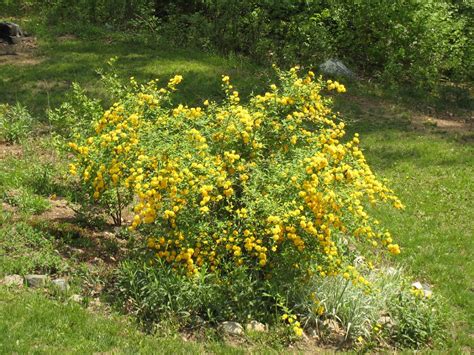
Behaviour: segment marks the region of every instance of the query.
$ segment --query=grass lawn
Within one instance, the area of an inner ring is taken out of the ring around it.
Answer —
[[[170,48],[165,45],[149,45],[137,43],[131,40],[125,40],[112,36],[100,41],[90,41],[66,37],[47,40],[38,40],[36,49],[17,56],[10,56],[4,65],[0,65],[0,92],[2,92],[2,102],[14,103],[18,101],[28,106],[38,115],[43,116],[45,108],[58,106],[64,99],[64,95],[74,81],[78,82],[92,94],[100,97],[103,92],[96,69],[105,69],[107,61],[114,57],[118,57],[116,68],[118,74],[124,79],[132,76],[141,81],[159,78],[165,87],[167,81],[176,74],[182,74],[184,78],[175,99],[190,105],[201,105],[204,98],[217,99],[223,96],[220,86],[222,74],[230,75],[243,96],[250,93],[257,83],[264,82],[268,72],[246,60],[239,57],[225,58],[188,49]]]
[[[395,112],[381,105],[378,110],[355,112],[348,107],[347,103],[341,102],[341,110],[346,107],[348,116],[356,120],[350,128],[361,133],[363,147],[370,165],[379,175],[389,179],[391,185],[406,206],[405,210],[401,212],[383,208],[378,214],[381,220],[392,232],[402,247],[402,254],[392,259],[405,267],[417,280],[431,284],[434,292],[441,293],[446,300],[452,323],[452,343],[453,347],[473,346],[474,315],[474,299],[473,295],[474,265],[472,255],[474,248],[474,210],[471,205],[474,195],[474,182],[472,178],[474,170],[474,145],[463,140],[463,134],[445,133],[430,129],[415,130],[407,119],[393,118],[399,116],[409,117],[405,108],[398,108]],[[392,111],[392,118],[387,116]]]
[[[177,354],[200,353],[209,352],[213,353],[238,354],[244,351],[219,343],[205,343],[185,342],[178,337],[156,337],[145,335],[137,330],[131,322],[123,317],[113,316],[106,317],[89,312],[73,302],[66,302],[62,303],[50,300],[40,294],[30,291],[12,291],[0,286],[0,352],[5,354],[10,353],[40,353],[57,354],[72,353],[76,354],[113,353]]]
[[[354,96],[349,85],[349,95],[337,99],[336,106],[350,122],[348,130],[359,132],[369,163],[377,174],[390,180],[390,184],[408,208],[402,212],[382,209],[377,215],[392,231],[402,247],[402,254],[392,260],[405,266],[414,279],[429,283],[435,293],[441,293],[446,300],[451,324],[449,347],[455,351],[473,349],[474,305],[473,297],[474,267],[472,259],[474,228],[474,209],[472,205],[474,190],[474,146],[467,130],[442,132],[436,128],[414,124],[418,112],[404,105],[363,94],[363,89],[354,89]],[[125,77],[134,76],[138,79],[168,78],[175,74],[182,74],[185,79],[179,92],[178,100],[194,105],[206,98],[220,98],[220,76],[228,73],[244,95],[270,81],[269,71],[236,57],[230,59],[186,49],[175,49],[164,46],[146,46],[112,37],[103,40],[87,41],[74,38],[64,38],[39,42],[39,47],[28,60],[0,64],[0,103],[19,101],[27,106],[38,116],[44,118],[45,108],[60,105],[71,82],[78,81],[90,92],[101,98],[101,90],[95,69],[103,66],[110,57],[119,56],[117,71]],[[23,291],[17,294],[5,289],[0,289],[0,348],[5,352],[25,352],[37,346],[38,351],[98,352],[118,350],[152,352],[158,348],[165,352],[203,351],[203,346],[186,344],[176,340],[163,340],[139,335],[135,329],[121,320],[104,318],[89,314],[76,306],[54,303],[34,293]],[[9,184],[10,179],[1,175],[0,183]],[[210,351],[219,350],[211,346]],[[7,186],[0,186],[2,192]]]

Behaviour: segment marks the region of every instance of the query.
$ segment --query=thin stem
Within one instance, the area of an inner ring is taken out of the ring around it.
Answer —
[[[115,223],[117,226],[121,226],[122,220],[122,205],[121,196],[119,191],[119,187],[117,185],[116,189],[117,201],[116,219]]]

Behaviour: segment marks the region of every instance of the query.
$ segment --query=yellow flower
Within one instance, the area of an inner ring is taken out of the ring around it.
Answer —
[[[303,334],[303,330],[302,328],[298,326],[294,326],[293,329],[294,333],[299,337],[301,337]]]
[[[387,248],[391,254],[397,255],[401,253],[400,248],[398,244],[389,244],[387,247]]]

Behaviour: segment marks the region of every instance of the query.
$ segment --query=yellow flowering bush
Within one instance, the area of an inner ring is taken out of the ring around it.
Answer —
[[[367,207],[383,201],[401,209],[402,204],[392,191],[376,178],[359,147],[359,136],[346,137],[345,125],[331,110],[328,92],[345,93],[345,87],[337,82],[322,80],[310,72],[301,76],[297,67],[285,72],[278,71],[280,83],[271,85],[265,94],[253,96],[244,104],[227,76],[221,77],[226,99],[220,103],[205,100],[200,108],[171,104],[169,97],[183,78],[178,75],[171,79],[165,88],[157,88],[156,81],[140,86],[132,79],[123,96],[94,124],[95,134],[79,137],[69,145],[76,154],[70,172],[78,175],[96,202],[108,201],[118,220],[122,210],[131,202],[134,214],[129,229],[138,230],[147,237],[147,246],[154,257],[191,276],[205,270],[220,273],[230,266],[244,268],[264,281],[292,276],[298,282],[316,273],[321,276],[341,275],[354,283],[365,286],[369,284],[354,265],[354,259],[381,248],[398,255],[400,249],[391,236],[369,213]],[[300,328],[295,319],[291,318],[294,328]]]

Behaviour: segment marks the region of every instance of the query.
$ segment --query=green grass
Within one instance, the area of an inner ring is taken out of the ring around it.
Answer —
[[[14,222],[10,219],[3,219],[4,224],[0,226],[0,278],[6,275],[15,274],[24,275],[30,273],[37,273],[60,274],[66,272],[69,268],[68,261],[62,258],[57,251],[57,246],[53,237],[34,228],[22,221],[16,221]]]
[[[200,104],[206,98],[219,98],[223,96],[220,87],[221,75],[225,74],[235,78],[235,85],[240,89],[243,96],[248,95],[256,84],[266,80],[268,72],[246,60],[239,57],[225,58],[189,49],[171,48],[163,44],[151,45],[136,42],[136,40],[123,40],[112,34],[107,37],[93,40],[69,39],[62,40],[56,39],[40,40],[38,49],[32,57],[37,61],[32,65],[22,64],[21,57],[18,62],[0,66],[0,92],[2,92],[2,102],[13,104],[18,101],[26,105],[38,115],[43,116],[45,108],[58,106],[64,99],[64,95],[74,81],[81,83],[89,92],[99,98],[103,96],[103,92],[96,69],[105,68],[108,60],[113,57],[119,57],[115,67],[119,75],[126,79],[133,76],[139,80],[149,80],[157,78],[165,85],[168,79],[176,74],[182,74],[184,78],[175,100],[193,105]]]
[[[474,146],[464,140],[473,132],[455,133],[441,132],[437,130],[414,130],[409,120],[414,113],[401,106],[381,106],[375,109],[352,102],[347,102],[343,97],[338,99],[338,107],[352,122],[349,131],[357,131],[361,134],[363,147],[370,166],[378,175],[389,179],[389,184],[396,192],[406,206],[406,210],[400,212],[387,208],[382,208],[378,213],[378,217],[392,232],[402,247],[402,254],[391,259],[407,268],[416,280],[431,284],[434,292],[442,295],[446,299],[452,325],[448,332],[452,334],[451,345],[456,349],[473,346],[472,334],[474,330],[474,299],[473,294],[474,266],[472,255],[474,248],[474,210],[471,205],[474,195],[474,183],[472,178],[474,171]]]
[[[350,120],[349,131],[358,131],[370,165],[378,175],[389,179],[392,186],[407,207],[403,213],[384,208],[377,214],[402,246],[402,255],[391,260],[406,267],[415,280],[425,281],[431,284],[434,292],[442,295],[447,301],[451,323],[449,331],[453,335],[446,346],[456,352],[474,348],[473,339],[474,306],[473,295],[474,268],[472,260],[474,211],[472,204],[474,189],[473,183],[474,151],[470,132],[460,133],[444,133],[430,128],[414,129],[410,123],[415,109],[364,95],[359,87],[357,95],[365,98],[361,101],[342,96],[337,101],[337,108]],[[0,65],[0,92],[4,93],[0,103],[20,101],[41,117],[47,107],[56,107],[62,102],[71,82],[78,81],[90,92],[99,97],[103,95],[94,69],[100,67],[112,56],[118,56],[118,72],[125,77],[133,76],[142,80],[158,77],[164,80],[177,73],[185,77],[177,100],[197,105],[205,98],[220,98],[220,74],[229,74],[235,78],[235,84],[245,95],[263,86],[269,79],[268,71],[239,58],[228,59],[187,49],[170,48],[165,45],[142,45],[111,36],[107,39],[88,40],[41,40],[38,55],[41,61],[34,65],[18,64]],[[31,293],[21,293],[21,298],[35,306],[26,307],[9,292],[2,290],[0,304],[2,315],[10,306],[13,310],[1,318],[0,334],[9,334],[0,344],[10,344],[6,352],[29,350],[35,345],[45,351],[59,349],[70,351],[148,351],[157,345],[172,350],[178,345],[181,350],[181,343],[153,339],[140,335],[128,327],[120,328],[122,323],[93,317],[74,306],[56,304]],[[0,172],[0,191],[26,186],[35,193],[27,162],[11,160],[8,165],[3,161]],[[189,345],[189,351],[204,350],[200,345]],[[379,105],[366,105],[363,100],[374,101]],[[15,336],[26,341],[17,345]],[[1,330],[7,326],[13,329],[7,332]],[[60,317],[59,329],[55,317]]]
[[[9,290],[0,286],[0,353],[38,353],[57,354],[72,353],[77,354],[110,353],[173,354],[202,353],[206,352],[231,354],[243,353],[243,351],[217,342],[198,343],[190,342],[185,342],[178,337],[163,337],[146,335],[140,332],[126,318],[112,315],[106,316],[101,316],[94,314],[71,302],[60,302],[48,299],[42,294],[26,290]]]
[[[474,147],[453,142],[433,135],[421,135],[411,132],[386,132],[367,134],[365,144],[369,161],[379,174],[389,178],[393,187],[407,206],[403,213],[385,212],[381,215],[381,219],[398,237],[404,249],[399,262],[409,266],[413,274],[419,279],[433,284],[433,290],[440,293],[446,298],[459,321],[457,325],[462,327],[467,336],[459,341],[472,343],[472,338],[468,334],[473,331],[474,299],[472,285],[474,278],[474,265],[472,257],[474,231],[473,227],[474,211],[472,204],[474,189],[473,181]]]

